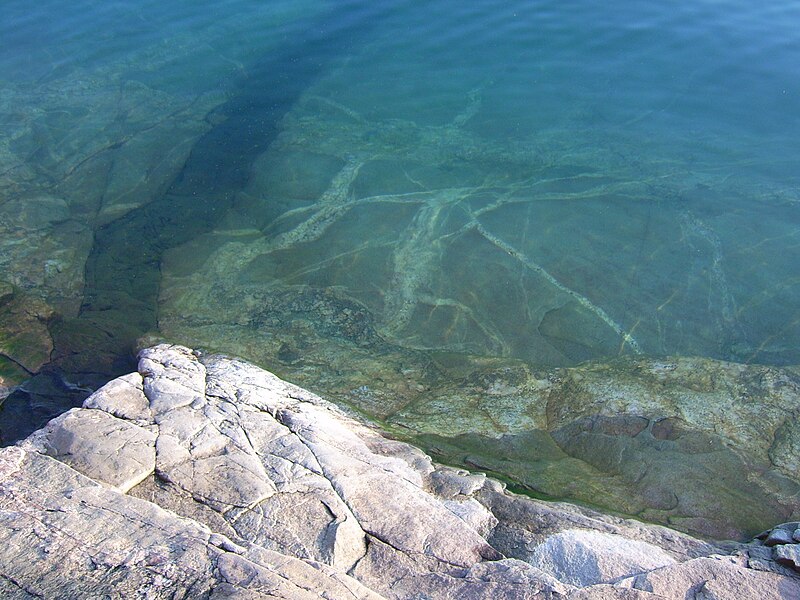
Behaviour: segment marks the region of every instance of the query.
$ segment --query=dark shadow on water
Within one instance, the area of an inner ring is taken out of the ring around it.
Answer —
[[[83,401],[89,389],[94,389],[114,377],[135,370],[135,343],[142,334],[157,329],[161,255],[167,250],[213,229],[231,206],[236,193],[247,183],[253,161],[270,145],[278,131],[278,123],[308,87],[395,7],[393,2],[367,3],[360,2],[339,3],[323,18],[297,23],[293,29],[299,33],[282,52],[259,57],[246,67],[247,75],[230,94],[230,99],[214,112],[214,127],[198,140],[180,174],[162,197],[98,229],[86,266],[84,297],[78,318],[58,320],[50,329],[56,346],[50,364],[21,390],[12,394],[0,408],[0,444],[10,444],[23,438],[55,416]]]

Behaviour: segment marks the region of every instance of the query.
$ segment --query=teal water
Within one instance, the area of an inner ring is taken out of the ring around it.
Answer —
[[[743,361],[784,364],[798,361],[797,264],[798,139],[798,4],[785,2],[757,7],[744,3],[672,3],[656,7],[627,2],[604,8],[587,3],[484,3],[474,8],[449,2],[363,4],[229,2],[205,6],[178,3],[166,8],[155,3],[44,3],[34,8],[11,1],[6,12],[0,68],[7,86],[36,102],[37,87],[57,91],[59,83],[101,76],[184,98],[217,92],[224,96],[219,123],[202,138],[174,182],[140,203],[161,200],[165,215],[176,197],[193,198],[161,235],[133,269],[158,259],[163,249],[199,233],[193,222],[206,219],[206,229],[220,224],[235,195],[247,187],[253,163],[274,138],[281,119],[295,107],[326,138],[299,150],[338,161],[350,155],[364,165],[351,193],[373,195],[462,188],[458,202],[474,211],[504,195],[511,201],[489,208],[478,220],[500,237],[500,250],[519,252],[530,276],[542,275],[556,289],[573,295],[575,308],[537,308],[538,328],[560,335],[572,317],[600,322],[594,341],[568,338],[548,346],[518,335],[523,315],[502,305],[502,297],[483,291],[453,319],[474,320],[469,311],[489,317],[491,331],[475,332],[476,323],[463,325],[454,349],[515,355],[535,362],[560,364],[607,354],[630,338],[646,354],[698,354]],[[263,228],[285,209],[302,205],[316,175],[324,181],[331,173],[314,170],[313,160],[293,149],[266,161],[270,179],[256,205],[234,209]],[[87,94],[55,124],[38,115],[29,115],[49,136],[70,138],[70,127],[91,126],[92,97]],[[393,327],[419,346],[449,345],[444,331],[415,332],[414,318],[431,318],[431,308],[413,299],[418,316],[401,315]],[[47,159],[33,141],[24,159],[33,171],[46,171]],[[530,286],[522,283],[507,291],[510,304],[523,305]],[[461,281],[442,283],[435,279],[424,284],[457,296]],[[101,229],[94,249],[95,263],[109,249]],[[128,227],[123,220],[107,224],[111,238]],[[490,315],[492,303],[509,317]],[[305,177],[293,190],[288,178]],[[426,170],[419,181],[408,172]]]
[[[0,388],[23,384],[2,404],[2,441],[16,440],[114,376],[133,369],[135,346],[158,338],[241,355],[391,425],[409,426],[411,405],[416,419],[452,410],[437,394],[459,377],[473,385],[478,367],[549,369],[635,357],[658,360],[681,355],[776,367],[800,362],[800,2],[547,2],[360,1],[82,2],[7,0],[0,27],[0,280],[12,284],[17,304],[0,315]],[[494,427],[513,411],[497,402]]]

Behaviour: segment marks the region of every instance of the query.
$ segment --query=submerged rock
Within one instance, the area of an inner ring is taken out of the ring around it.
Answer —
[[[201,355],[181,346],[160,345],[140,353],[139,372],[117,379],[92,395],[83,406],[58,418],[20,444],[0,451],[0,589],[8,597],[75,597],[89,594],[149,598],[193,597],[304,598],[682,598],[702,588],[713,598],[800,598],[800,578],[769,555],[758,555],[761,542],[734,548],[739,554],[725,557],[722,548],[666,528],[604,515],[575,505],[543,502],[512,494],[491,478],[436,464],[415,447],[389,439],[316,396],[248,363],[223,357]],[[776,560],[786,562],[786,550]]]
[[[6,282],[0,281],[0,402],[48,361],[53,348],[53,342],[47,326],[54,313],[52,307],[39,298],[25,293]]]
[[[752,363],[787,365],[798,362],[796,304],[790,297],[798,249],[775,251],[784,235],[793,235],[786,208],[776,209],[767,226],[752,228],[766,214],[757,189],[712,178],[663,181],[662,165],[587,146],[566,151],[552,140],[495,138],[488,128],[474,127],[484,88],[466,94],[462,113],[413,120],[386,116],[332,84],[339,76],[310,85],[280,122],[277,138],[254,161],[246,184],[214,229],[165,251],[160,269],[158,335],[243,356],[336,401],[357,408],[447,462],[491,470],[532,493],[593,504],[704,535],[743,539],[775,522],[796,518],[800,510],[797,476],[800,453],[800,370],[791,366],[767,368]]]

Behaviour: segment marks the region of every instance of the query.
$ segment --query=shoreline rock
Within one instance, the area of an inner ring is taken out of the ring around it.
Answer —
[[[750,544],[713,544],[664,527],[606,515],[567,503],[547,503],[507,492],[502,484],[483,475],[438,465],[414,446],[390,439],[322,399],[246,362],[165,344],[142,351],[137,372],[116,379],[18,445],[0,451],[0,590],[6,597],[79,597],[88,594],[132,598],[204,597],[291,598],[556,598],[800,598],[800,576],[792,561],[798,554],[794,523],[778,527]]]

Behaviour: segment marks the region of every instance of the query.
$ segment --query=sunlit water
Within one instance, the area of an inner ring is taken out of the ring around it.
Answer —
[[[0,279],[47,300],[60,316],[49,328],[55,343],[49,368],[78,397],[109,377],[131,369],[131,347],[144,335],[236,353],[382,419],[437,384],[427,365],[457,364],[460,359],[521,361],[535,369],[627,357],[701,356],[743,363],[783,365],[800,363],[800,3],[794,2],[392,2],[61,2],[4,2],[0,34],[1,204],[9,240],[0,247]],[[6,402],[6,420],[22,410]],[[54,414],[48,403],[37,419]]]

